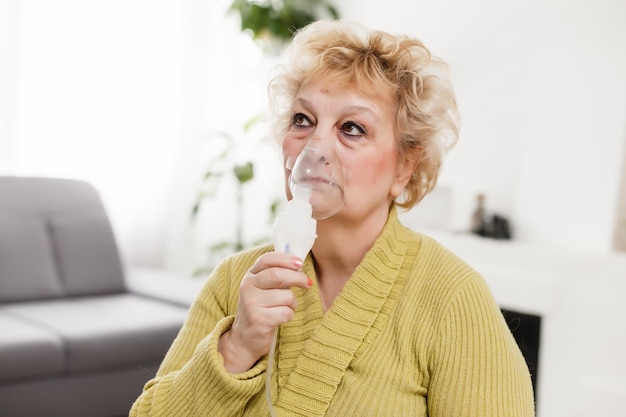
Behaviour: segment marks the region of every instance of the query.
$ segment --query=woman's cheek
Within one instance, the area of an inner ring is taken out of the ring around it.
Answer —
[[[285,166],[289,164],[293,165],[295,161],[302,151],[307,142],[307,141],[300,137],[295,135],[291,135],[288,133],[284,138],[282,144],[282,148],[284,161],[286,165]]]

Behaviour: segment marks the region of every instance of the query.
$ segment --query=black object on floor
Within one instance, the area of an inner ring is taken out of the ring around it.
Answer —
[[[536,315],[528,314],[505,309],[501,309],[505,319],[526,361],[528,367],[531,373],[531,378],[533,387],[535,394],[535,402],[537,402],[537,377],[539,370],[539,357],[540,341],[541,317]]]

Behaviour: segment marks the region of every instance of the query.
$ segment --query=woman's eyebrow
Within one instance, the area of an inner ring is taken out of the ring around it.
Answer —
[[[355,113],[367,113],[371,115],[375,119],[378,121],[380,120],[379,112],[375,108],[371,106],[358,104],[354,104],[343,108],[344,112],[352,114]],[[296,97],[296,101],[300,103],[303,107],[308,108],[315,108],[313,102],[303,97]]]
[[[371,115],[374,119],[379,120],[380,120],[379,113],[374,107],[363,105],[351,105],[346,108],[346,111],[350,113],[367,113]]]
[[[307,107],[308,108],[313,107],[313,103],[309,100],[303,97],[299,96],[295,98],[295,101],[299,102],[303,107]]]

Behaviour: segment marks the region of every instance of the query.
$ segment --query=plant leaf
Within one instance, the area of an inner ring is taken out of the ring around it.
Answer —
[[[332,18],[336,20],[339,19],[339,13],[337,9],[332,5],[330,3],[326,3],[326,8],[328,12],[332,17]]]
[[[281,201],[277,199],[273,201],[270,207],[270,215],[271,213],[272,223],[276,216],[281,203]]]
[[[243,184],[253,179],[254,177],[254,164],[250,161],[242,165],[235,165],[233,169],[235,175],[240,184]]]
[[[192,210],[191,217],[192,221],[195,220],[198,214],[201,203],[201,199],[198,199],[195,203]]]
[[[243,128],[244,132],[247,132],[261,121],[263,120],[265,116],[265,115],[264,111],[255,115],[249,119],[244,123]]]

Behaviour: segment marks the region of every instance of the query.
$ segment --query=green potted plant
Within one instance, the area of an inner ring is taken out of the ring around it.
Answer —
[[[238,14],[241,19],[241,31],[247,33],[254,39],[263,42],[287,44],[291,38],[294,32],[313,22],[322,18],[339,19],[339,14],[336,8],[329,2],[325,0],[234,0],[228,12]]]
[[[260,114],[248,120],[242,127],[242,132],[235,135],[225,131],[216,131],[205,136],[212,141],[212,147],[216,152],[209,159],[200,181],[199,188],[191,213],[191,221],[197,221],[202,205],[210,201],[234,205],[235,228],[229,238],[212,243],[208,248],[207,261],[192,271],[195,276],[204,275],[211,271],[219,259],[226,255],[250,247],[269,242],[271,238],[269,235],[257,236],[253,239],[246,239],[244,235],[246,194],[246,187],[255,180],[255,161],[251,158],[240,158],[240,154],[246,138],[253,136],[258,142],[246,145],[259,147],[262,141],[251,131],[264,118],[264,114]],[[227,184],[235,184],[234,201],[222,201],[218,195],[218,188],[228,180]],[[281,203],[281,198],[273,198],[267,208],[268,222],[273,223]]]

